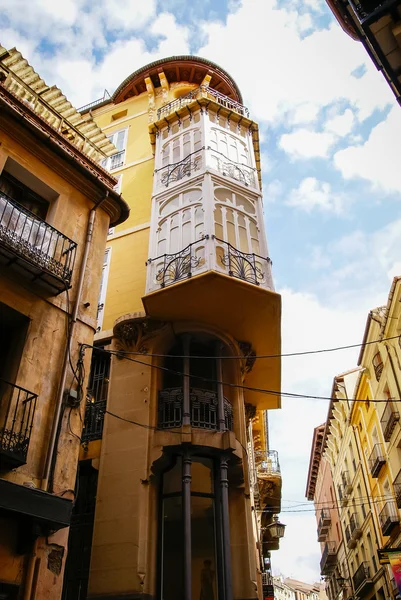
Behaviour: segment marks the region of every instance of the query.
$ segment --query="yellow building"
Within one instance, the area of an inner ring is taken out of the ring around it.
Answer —
[[[85,373],[89,370],[90,350],[81,361],[80,345],[92,343],[96,327],[97,300],[99,291],[103,256],[109,227],[123,222],[128,216],[128,206],[114,190],[116,181],[98,164],[117,150],[88,114],[84,119],[57,87],[47,85],[16,49],[7,50],[0,46],[0,334],[2,342],[0,353],[0,597],[6,600],[17,599],[35,600],[61,597],[69,525],[72,511],[80,438],[85,407],[83,391],[87,384]]]
[[[344,594],[353,594],[361,598],[398,598],[396,585],[388,564],[382,564],[378,549],[398,548],[401,543],[400,516],[401,496],[401,465],[399,453],[401,438],[400,417],[398,405],[400,401],[401,361],[400,335],[401,331],[401,278],[397,277],[392,284],[387,305],[373,310],[369,313],[358,364],[358,368],[335,378],[326,429],[326,446],[325,457],[330,463],[336,490],[336,502],[339,508],[343,536],[346,547],[346,559],[340,567],[340,571]],[[333,579],[337,579],[338,562],[333,555],[329,571],[326,564],[322,574],[328,576],[330,581],[329,594],[331,600],[337,597]]]
[[[159,598],[164,600],[217,597],[221,600],[257,599],[262,595],[261,574],[268,563],[268,549],[277,545],[275,516],[280,510],[281,478],[277,454],[268,445],[266,410],[280,407],[280,359],[255,359],[256,355],[280,354],[280,296],[274,292],[263,217],[258,126],[250,117],[235,82],[222,68],[202,58],[183,56],[157,61],[132,73],[110,97],[84,107],[120,151],[106,162],[132,210],[129,220],[110,231],[104,265],[104,275],[99,304],[99,323],[90,384],[79,480],[82,493],[75,512],[76,530],[70,541],[70,559],[65,584],[64,599],[89,598]],[[86,539],[78,523],[85,523]]]

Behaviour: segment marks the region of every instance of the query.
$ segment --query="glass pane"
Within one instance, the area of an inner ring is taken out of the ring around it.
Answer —
[[[163,534],[162,573],[162,596],[163,600],[176,600],[184,597],[183,582],[183,542],[182,519],[182,500],[180,495],[176,497],[166,498],[163,501],[162,526]]]
[[[215,544],[214,501],[210,498],[204,498],[192,496],[191,501],[192,525],[192,598],[195,600],[217,600],[216,569]]]
[[[191,492],[209,493],[213,493],[213,464],[212,460],[208,458],[198,457],[193,457],[192,462],[192,473]]]
[[[178,492],[180,492],[182,487],[182,457],[178,455],[175,465],[168,471],[164,473],[163,478],[163,495]]]
[[[117,149],[120,151],[124,149],[125,131],[125,130],[117,133],[115,142],[114,143]]]

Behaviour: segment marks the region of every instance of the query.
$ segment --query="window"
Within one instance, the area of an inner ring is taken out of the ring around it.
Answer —
[[[125,154],[127,142],[128,132],[128,128],[117,131],[106,137],[114,144],[117,150],[117,153],[105,159],[102,164],[103,168],[104,168],[110,171],[120,167],[124,165],[125,161]]]
[[[97,320],[97,331],[101,330],[103,322],[104,314],[105,303],[107,290],[107,284],[110,266],[111,258],[111,249],[110,247],[105,250],[103,265],[99,297],[98,303]]]
[[[214,194],[215,198],[215,208],[214,212],[215,226],[215,233],[216,237],[228,243],[241,252],[260,254],[259,233],[255,203],[251,199],[220,186],[216,186]]]
[[[221,473],[218,467],[218,458],[197,455],[185,456],[179,454],[174,457],[174,464],[163,474],[161,483],[162,493],[160,523],[161,531],[159,537],[162,541],[160,549],[160,596],[165,600],[176,600],[184,597],[184,577],[185,565],[191,563],[191,577],[192,597],[210,599],[224,597],[222,593],[223,581],[224,547],[222,535],[222,516],[228,508],[218,494],[221,487]],[[191,521],[190,547],[184,547],[184,509]],[[184,499],[183,480],[187,475],[191,475],[190,506],[185,505]],[[189,553],[184,557],[185,550]]]
[[[3,171],[0,176],[0,193],[4,194],[28,210],[33,214],[43,220],[45,220],[48,211],[49,203],[39,195],[10,174],[5,171]]]

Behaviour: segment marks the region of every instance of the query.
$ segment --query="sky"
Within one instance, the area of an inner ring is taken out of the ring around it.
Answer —
[[[0,0],[0,43],[9,48],[16,46],[49,84],[56,84],[77,107],[103,96],[105,88],[111,93],[133,71],[153,60],[179,54],[194,54],[215,61],[231,74],[239,86],[253,119],[259,123],[262,142],[263,186],[266,226],[276,288],[282,294],[283,308],[282,321],[283,353],[361,343],[368,311],[386,302],[393,275],[401,275],[400,237],[401,233],[401,184],[399,160],[401,153],[401,111],[384,79],[371,62],[361,44],[350,39],[339,26],[323,0],[207,0],[192,2],[185,0],[19,0]],[[283,482],[281,521],[288,526],[279,550],[272,555],[273,570],[309,582],[319,580],[320,549],[317,540],[313,506],[304,499],[313,428],[325,421],[328,405],[326,400],[282,399],[282,410],[270,412],[270,447],[279,451]],[[283,392],[329,396],[334,376],[357,365],[358,349],[283,359]]]

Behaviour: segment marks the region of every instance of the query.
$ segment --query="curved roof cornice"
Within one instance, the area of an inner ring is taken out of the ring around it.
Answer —
[[[215,63],[209,60],[199,57],[188,55],[182,55],[169,57],[155,61],[144,66],[130,74],[117,88],[112,96],[112,101],[116,103],[120,102],[133,95],[138,95],[147,90],[144,81],[144,77],[148,77],[155,78],[155,87],[159,87],[160,83],[157,80],[159,72],[164,71],[169,83],[181,81],[187,81],[201,85],[204,76],[208,73],[212,75],[211,87],[220,88],[219,91],[231,97],[242,104],[243,101],[241,93],[234,79],[223,69]]]

